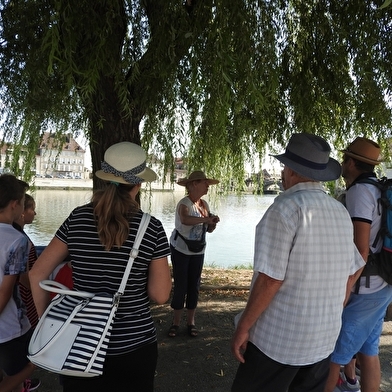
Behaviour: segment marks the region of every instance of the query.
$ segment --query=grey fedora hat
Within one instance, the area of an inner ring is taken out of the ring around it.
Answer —
[[[320,181],[330,181],[335,180],[341,176],[341,166],[337,160],[329,157],[331,149],[328,143],[322,138],[313,134],[303,133],[292,134],[287,146],[285,153],[278,155],[271,155],[300,175],[313,180]]]

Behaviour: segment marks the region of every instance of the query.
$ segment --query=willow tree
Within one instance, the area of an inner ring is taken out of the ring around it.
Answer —
[[[241,180],[245,159],[262,154],[266,143],[284,142],[293,131],[305,131],[321,134],[337,145],[358,134],[381,138],[390,135],[392,70],[391,7],[379,9],[383,1],[295,0],[291,1],[207,0],[33,0],[28,1],[0,0],[1,14],[0,91],[3,139],[28,147],[27,163],[34,156],[37,144],[43,132],[85,132],[89,139],[94,171],[99,166],[104,150],[113,143],[126,140],[141,144],[164,160],[166,169],[170,167],[174,156],[186,156],[189,169],[199,168],[228,179]],[[16,155],[23,149],[15,148]]]

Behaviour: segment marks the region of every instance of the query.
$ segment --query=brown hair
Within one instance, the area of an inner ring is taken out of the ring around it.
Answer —
[[[375,167],[375,165],[370,164],[351,157],[351,159],[353,159],[355,167],[360,171],[363,172],[373,172]]]
[[[33,197],[29,194],[26,193],[25,195],[24,208],[25,210],[29,208],[33,207],[35,202]]]
[[[105,248],[105,250],[109,250],[114,246],[120,247],[128,237],[129,233],[129,219],[138,211],[139,207],[138,203],[132,199],[129,193],[135,185],[118,184],[110,183],[106,188],[95,191],[92,198],[95,218],[96,218],[98,234],[100,241]]]

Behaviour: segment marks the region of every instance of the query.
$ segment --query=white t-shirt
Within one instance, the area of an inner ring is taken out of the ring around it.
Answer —
[[[189,255],[202,254],[205,252],[205,248],[200,252],[195,253],[190,251],[184,241],[177,235],[176,237],[176,230],[178,230],[182,236],[188,239],[193,240],[201,240],[203,233],[206,229],[203,223],[191,226],[182,224],[179,213],[179,209],[181,205],[185,205],[188,208],[190,216],[201,217],[203,216],[197,206],[192,202],[188,196],[186,196],[179,201],[176,207],[175,218],[175,228],[172,233],[170,238],[170,242],[172,246],[176,248],[181,253]],[[208,213],[210,211],[208,203],[204,200],[202,200],[204,204],[205,209]]]
[[[375,185],[363,183],[354,184],[354,185],[347,190],[345,203],[352,220],[360,220],[371,224],[369,247],[373,253],[377,253],[381,250],[382,244],[382,239],[380,238],[376,246],[372,246],[381,226],[381,211],[378,205],[378,200],[380,197],[380,191]],[[384,288],[387,284],[380,276],[374,275],[375,276],[370,276],[369,287],[366,287],[366,277],[361,277],[360,280],[359,294],[368,294],[376,292]]]

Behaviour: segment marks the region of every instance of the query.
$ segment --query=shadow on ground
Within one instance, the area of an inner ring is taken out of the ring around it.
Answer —
[[[230,342],[234,329],[233,318],[245,305],[247,292],[237,293],[223,290],[219,291],[205,290],[200,293],[200,300],[196,315],[196,323],[199,330],[199,336],[195,338],[187,336],[185,317],[178,334],[175,338],[168,337],[167,333],[172,321],[172,311],[169,304],[152,306],[152,313],[157,329],[159,355],[155,383],[155,392],[229,392],[238,364],[230,352]],[[382,373],[381,392],[392,392],[392,321],[386,321],[384,326],[380,344],[380,356]],[[42,382],[39,392],[62,392],[58,376],[38,369],[34,376],[40,378]]]
[[[157,323],[159,350],[159,355],[155,385],[155,390],[164,392],[169,391],[174,392],[178,391],[197,392],[209,391],[224,392],[230,391],[231,386],[238,364],[230,352],[230,341],[234,330],[233,317],[244,307],[244,301],[240,299],[233,299],[224,303],[213,299],[205,301],[201,301],[196,314],[196,323],[200,333],[196,338],[188,336],[186,328],[186,320],[184,319],[178,334],[175,338],[168,337],[167,332],[171,324],[172,318],[170,306],[154,307],[153,313]]]
[[[168,304],[152,306],[152,313],[157,330],[158,340],[158,362],[155,383],[155,392],[202,392],[206,391],[223,392],[229,392],[238,364],[230,352],[230,340],[234,331],[233,320],[234,316],[243,308],[245,301],[243,297],[233,298],[229,295],[226,299],[222,292],[217,296],[210,291],[202,293],[196,316],[197,326],[199,330],[199,336],[194,338],[187,335],[185,318],[177,337],[173,338],[168,337],[167,332],[172,322],[172,310]],[[39,392],[62,392],[58,375],[37,369],[34,375],[42,380]]]

